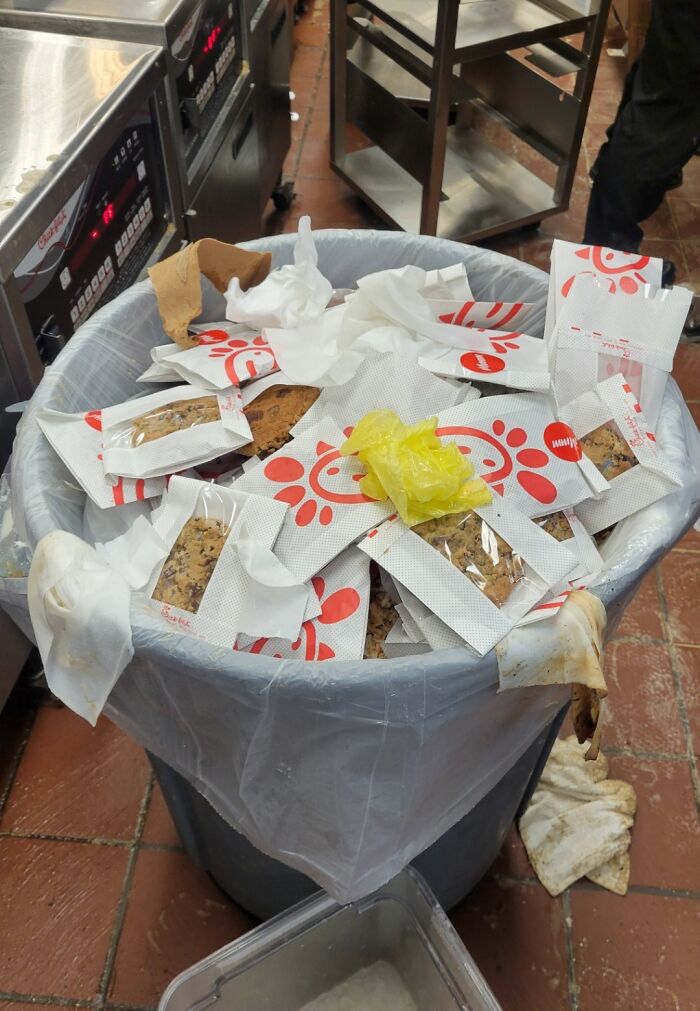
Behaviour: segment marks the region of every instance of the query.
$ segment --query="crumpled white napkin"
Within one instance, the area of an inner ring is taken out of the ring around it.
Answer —
[[[303,385],[328,386],[342,385],[353,378],[360,364],[364,361],[366,354],[350,347],[343,347],[339,342],[346,305],[342,303],[327,310],[319,317],[297,326],[280,328],[265,327],[265,336],[273,351],[280,370],[294,382]]]
[[[248,322],[259,328],[270,327],[296,327],[316,319],[323,313],[333,295],[332,284],[317,270],[318,257],[312,234],[309,216],[303,216],[299,222],[297,239],[294,250],[294,262],[274,270],[258,285],[242,292],[239,280],[235,277],[230,281],[226,294],[226,317],[234,322]]]
[[[519,824],[520,833],[531,863],[540,881],[552,896],[558,895],[575,881],[584,876],[617,894],[624,895],[628,888],[630,872],[629,849],[636,805],[636,796],[633,787],[625,782],[607,779],[608,763],[601,751],[595,761],[585,761],[587,744],[581,745],[572,737],[556,741],[528,807]]]
[[[131,592],[128,584],[95,550],[75,535],[62,531],[54,531],[40,540],[33,557],[28,579],[28,602],[31,619],[49,687],[61,701],[94,725],[116,681],[133,656],[129,609]]]

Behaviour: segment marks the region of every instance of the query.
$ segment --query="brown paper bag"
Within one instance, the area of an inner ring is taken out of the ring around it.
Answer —
[[[156,293],[159,310],[165,331],[179,346],[191,347],[193,342],[188,335],[188,324],[201,313],[202,305],[200,274],[204,274],[220,292],[224,293],[232,277],[238,277],[243,291],[256,285],[266,278],[271,268],[271,254],[246,251],[214,239],[203,239],[189,245],[175,254],[151,267],[148,272]]]

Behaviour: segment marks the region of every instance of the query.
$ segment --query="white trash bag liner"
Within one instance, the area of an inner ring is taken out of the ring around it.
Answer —
[[[134,657],[112,691],[106,709],[110,718],[141,744],[186,777],[231,825],[265,853],[310,876],[340,902],[355,900],[377,889],[461,819],[497,784],[555,716],[568,697],[567,687],[525,689],[497,695],[498,671],[494,652],[479,660],[459,648],[380,661],[307,663],[225,650],[166,630],[145,606],[132,605]],[[150,348],[166,342],[150,282],[135,285],[89,319],[49,370],[21,423],[14,453],[12,480],[13,511],[18,537],[33,549],[40,538],[56,528],[82,535],[85,496],[38,429],[35,414],[43,406],[70,413],[118,403],[137,392],[136,378],[151,364]],[[370,271],[412,264],[428,269],[464,262],[475,299],[535,303],[528,328],[535,337],[543,334],[548,278],[542,271],[490,251],[422,236],[392,233],[329,230],[315,233],[320,268],[335,288],[349,288]],[[669,382],[657,436],[686,482],[667,497],[620,524],[601,550],[606,564],[597,581],[612,627],[643,575],[697,517],[700,498],[700,436],[674,382]],[[247,248],[273,252],[273,267],[292,262],[294,234],[249,243]],[[202,323],[223,318],[224,299],[206,282]],[[0,601],[17,614],[27,603],[0,585]]]

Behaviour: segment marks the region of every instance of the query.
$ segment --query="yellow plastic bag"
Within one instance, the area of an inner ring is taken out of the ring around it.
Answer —
[[[360,488],[367,496],[379,501],[392,500],[402,520],[409,526],[448,514],[462,512],[491,501],[491,493],[484,481],[473,476],[473,468],[454,444],[443,445],[435,434],[437,417],[430,418],[408,426],[391,410],[377,410],[369,413],[363,417],[341,449],[343,455],[356,454],[367,466],[368,472],[360,482]]]

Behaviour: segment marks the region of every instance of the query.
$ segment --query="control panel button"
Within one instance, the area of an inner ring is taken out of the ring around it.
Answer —
[[[140,181],[144,179],[146,175],[146,168],[145,163],[142,159],[137,166],[137,176]]]
[[[71,322],[76,323],[79,317],[79,310],[77,306],[74,306],[70,312]]]
[[[71,276],[68,267],[65,267],[61,272],[59,276],[60,283],[63,290],[66,290],[69,286],[71,282]]]
[[[93,293],[96,293],[99,286],[99,281],[97,275],[94,275],[91,281],[91,288]]]
[[[84,295],[86,303],[89,303],[92,299],[93,295],[92,290],[89,286],[85,288]]]
[[[149,196],[147,196],[144,202],[144,206],[146,210],[146,212],[150,212],[151,208],[151,201]]]
[[[134,229],[133,225],[130,221],[127,227],[127,234],[128,240],[132,238],[134,233]]]
[[[78,300],[78,308],[80,315],[84,312],[86,305],[85,298],[81,294]]]
[[[188,77],[188,81],[191,83],[194,79],[194,69],[191,63],[188,67],[187,73]]]
[[[107,273],[112,272],[113,266],[111,256],[107,256],[104,262],[104,266]]]
[[[122,250],[122,241],[121,239],[117,239],[115,245],[116,254],[119,256],[121,254]]]
[[[138,215],[141,222],[143,222],[144,219],[146,215],[146,210],[144,205],[141,205],[139,209]]]
[[[125,247],[128,243],[128,236],[126,231],[125,230],[122,234],[121,239],[122,247]]]
[[[106,273],[104,265],[101,265],[98,270],[98,275],[97,275],[99,283],[103,283]]]

